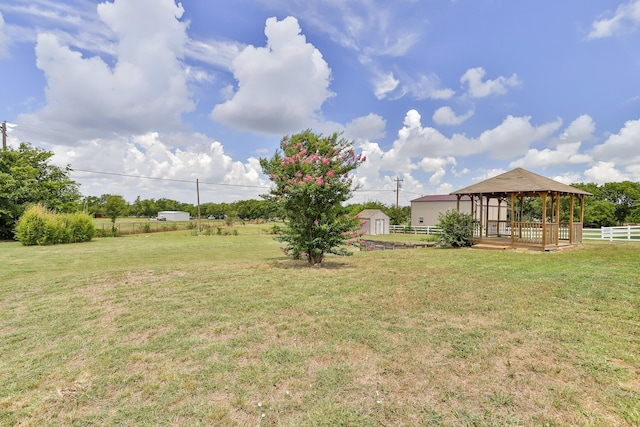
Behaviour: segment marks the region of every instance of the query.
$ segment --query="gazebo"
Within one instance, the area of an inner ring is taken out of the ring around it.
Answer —
[[[495,244],[515,247],[522,246],[548,250],[553,250],[565,246],[582,244],[582,233],[584,213],[584,197],[592,195],[587,192],[542,176],[521,168],[517,168],[510,171],[478,183],[450,193],[457,196],[459,212],[459,201],[464,196],[468,196],[472,199],[471,214],[477,222],[472,239],[474,244]],[[497,204],[507,203],[506,218],[489,219],[488,211],[489,203],[492,199],[497,200]],[[524,212],[525,203],[532,198],[540,198],[540,209],[530,218],[525,221]],[[561,221],[561,200],[568,200],[568,207],[564,207],[565,221]],[[576,213],[576,200],[579,205]]]

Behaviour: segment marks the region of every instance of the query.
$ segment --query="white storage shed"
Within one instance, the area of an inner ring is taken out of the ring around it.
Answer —
[[[361,226],[361,232],[367,235],[376,235],[389,234],[390,217],[380,210],[376,209],[365,209],[356,216],[364,223]]]
[[[159,211],[157,217],[159,218],[157,219],[164,218],[168,221],[188,221],[190,220],[190,216],[189,212],[177,211]]]

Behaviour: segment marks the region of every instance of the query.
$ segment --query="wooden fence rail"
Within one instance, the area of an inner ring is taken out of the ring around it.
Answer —
[[[421,234],[432,235],[441,233],[439,227],[435,226],[416,226],[394,225],[390,225],[390,233],[409,234]]]

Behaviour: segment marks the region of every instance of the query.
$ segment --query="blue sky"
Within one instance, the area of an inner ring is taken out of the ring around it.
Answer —
[[[7,120],[10,146],[26,141],[53,152],[56,165],[70,165],[84,195],[121,194],[127,199],[164,197],[196,203],[195,179],[200,181],[201,202],[219,202],[255,198],[268,191],[269,181],[261,172],[258,159],[273,155],[282,137],[309,128],[321,133],[343,132],[368,159],[354,177],[360,186],[351,202],[377,200],[388,204],[396,202],[396,178],[403,179],[398,198],[401,205],[426,194],[444,194],[519,166],[565,183],[579,182],[640,181],[640,0],[613,1],[411,0],[331,0],[312,2],[305,0],[183,0],[92,1],[78,0],[0,0],[0,121]]]

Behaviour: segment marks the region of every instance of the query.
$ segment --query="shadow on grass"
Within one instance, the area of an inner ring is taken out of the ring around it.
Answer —
[[[268,259],[275,268],[284,269],[309,269],[328,270],[332,270],[349,267],[348,263],[334,260],[323,261],[322,263],[311,266],[306,259],[297,260],[272,257]]]

